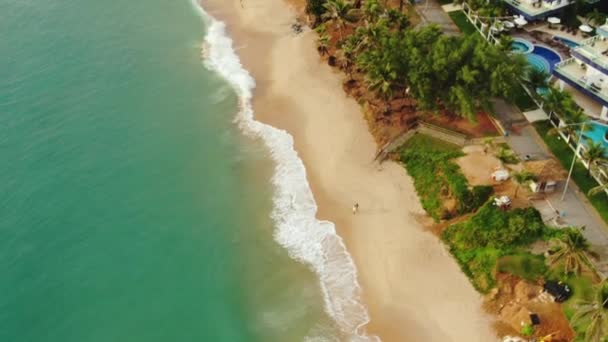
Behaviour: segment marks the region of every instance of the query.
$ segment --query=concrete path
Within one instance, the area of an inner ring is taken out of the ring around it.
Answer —
[[[444,33],[448,35],[459,35],[462,33],[449,16],[443,9],[440,3],[436,0],[424,0],[414,6],[416,10],[422,19],[420,26],[425,26],[430,24],[434,24],[439,25]]]

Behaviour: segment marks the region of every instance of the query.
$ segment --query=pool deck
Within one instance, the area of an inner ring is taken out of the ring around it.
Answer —
[[[554,25],[555,28],[551,28],[549,24],[545,23],[541,23],[536,25],[531,25],[525,28],[527,31],[531,31],[535,30],[539,31],[544,32],[552,36],[557,36],[568,39],[575,42],[580,44],[581,41],[587,38],[580,32],[575,34],[569,33],[565,31],[560,31],[561,25]]]

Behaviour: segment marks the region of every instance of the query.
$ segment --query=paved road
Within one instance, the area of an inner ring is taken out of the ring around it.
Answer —
[[[535,200],[530,203],[541,212],[546,222],[555,223],[559,222],[561,226],[568,226],[585,227],[583,233],[591,244],[595,252],[599,253],[601,262],[596,265],[603,274],[608,275],[608,226],[588,201],[585,196],[574,183],[570,182],[569,188],[563,201],[561,199],[563,188],[565,182],[561,182],[561,186],[556,193],[549,195],[543,200]],[[533,158],[541,160],[554,156],[545,144],[532,125],[528,123],[517,108],[503,102],[497,102],[495,106],[497,116],[503,125],[510,133],[506,140],[512,149],[522,158],[527,154]],[[556,222],[557,212],[566,215]]]

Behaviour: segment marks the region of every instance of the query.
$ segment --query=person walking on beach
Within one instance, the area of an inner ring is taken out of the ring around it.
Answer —
[[[353,213],[354,216],[358,211],[359,209],[359,204],[357,203],[355,203],[352,209]]]

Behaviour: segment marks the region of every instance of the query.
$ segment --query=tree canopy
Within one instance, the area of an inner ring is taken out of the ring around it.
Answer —
[[[383,96],[388,93],[387,89],[398,87],[408,87],[412,96],[416,99],[419,108],[427,111],[448,110],[470,119],[474,119],[478,111],[491,111],[491,98],[496,97],[503,97],[510,100],[515,96],[514,90],[519,86],[519,75],[523,74],[527,66],[526,62],[517,56],[507,56],[499,47],[488,44],[479,36],[450,37],[442,34],[439,28],[432,25],[418,30],[391,30],[383,19],[365,30],[360,31],[360,41],[366,41],[365,45],[369,47],[361,52],[357,58],[358,66],[366,72],[370,84],[376,84],[380,79],[384,84]]]
[[[335,28],[338,38],[335,42],[336,53],[340,59],[340,65],[350,74],[353,65],[356,72],[362,73],[368,89],[387,104],[397,94],[406,94],[415,99],[418,109],[427,112],[447,111],[474,121],[479,111],[491,111],[491,100],[496,97],[514,100],[522,78],[528,74],[528,63],[522,56],[509,54],[510,44],[491,45],[478,35],[458,36],[446,36],[437,25],[430,25],[420,28],[410,28],[407,15],[376,0],[360,2],[345,0],[327,0],[321,5],[324,11],[321,17],[327,24],[327,28]],[[354,23],[357,29],[345,29],[347,23]],[[310,4],[318,4],[319,0],[308,0]],[[343,49],[349,53],[339,53]]]

